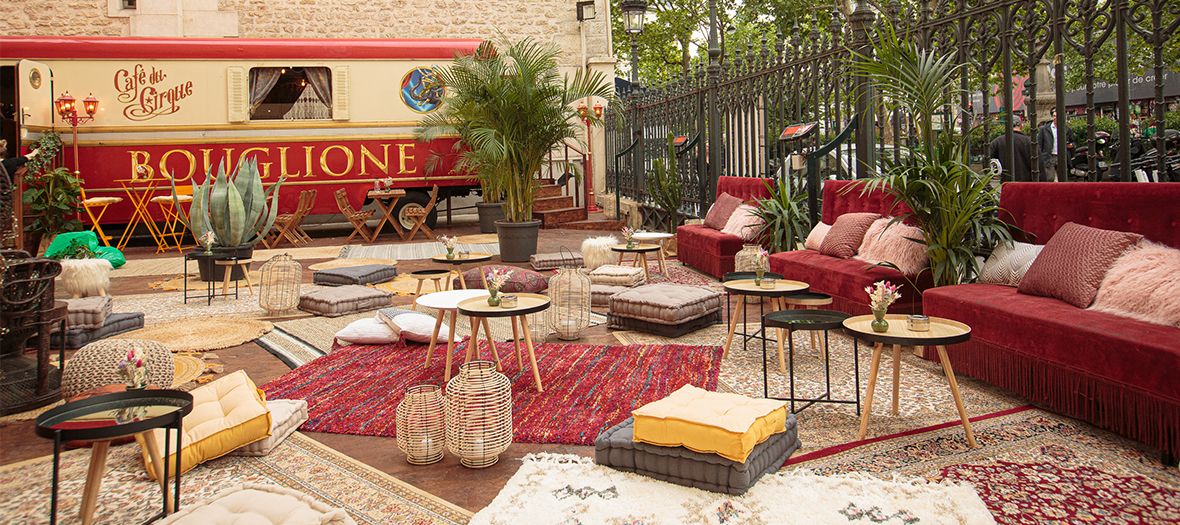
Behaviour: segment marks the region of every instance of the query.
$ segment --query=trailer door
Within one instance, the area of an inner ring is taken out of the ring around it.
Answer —
[[[52,81],[52,72],[46,64],[27,60],[20,60],[17,64],[17,98],[19,110],[15,112],[20,131],[21,139],[25,137],[28,131],[43,131],[52,127],[54,115]]]

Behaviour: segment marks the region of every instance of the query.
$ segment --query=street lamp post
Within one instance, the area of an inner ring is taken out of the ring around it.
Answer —
[[[67,91],[54,101],[57,113],[72,127],[74,166],[74,177],[80,176],[78,151],[78,144],[77,127],[92,120],[97,110],[98,100],[91,94],[82,101],[87,116],[80,116],[76,109],[76,99]]]
[[[590,116],[592,111],[597,119],[601,119],[603,112],[603,105],[597,101],[594,105],[592,110],[586,106],[585,102],[580,102],[577,110],[586,127],[586,146],[587,152],[583,154],[584,178],[584,185],[586,209],[587,213],[596,213],[600,211],[596,206],[593,189],[593,180],[592,155],[590,151],[590,146],[592,142],[591,137]]]
[[[642,32],[646,14],[647,0],[621,0],[620,9],[624,17],[624,31],[632,36],[632,63],[631,80],[633,95],[639,84],[638,75],[638,45],[637,40],[638,34]],[[632,150],[633,166],[633,173],[637,175],[642,172],[643,164],[642,131],[642,125],[637,104],[637,98],[631,98],[636,104],[635,118],[630,123],[632,128],[633,143],[639,147]],[[615,181],[616,213],[616,220],[621,219],[621,191],[619,170],[616,169]]]

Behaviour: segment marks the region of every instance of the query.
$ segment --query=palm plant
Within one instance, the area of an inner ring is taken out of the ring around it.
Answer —
[[[891,110],[900,108],[915,116],[919,145],[911,154],[897,159],[883,158],[875,177],[862,182],[863,194],[879,188],[909,207],[909,212],[893,220],[890,224],[908,219],[922,230],[935,285],[940,286],[971,281],[978,273],[975,251],[1012,238],[1007,226],[998,221],[999,188],[990,186],[994,173],[976,173],[969,166],[969,142],[967,137],[956,137],[951,125],[943,125],[944,132],[934,133],[934,118],[947,119],[943,108],[955,107],[963,93],[959,87],[960,65],[955,64],[954,54],[939,55],[931,50],[921,49],[909,35],[899,36],[890,24],[886,24],[874,44],[875,58],[854,52],[854,72],[869,79],[876,93],[873,102]]]
[[[763,181],[772,197],[756,200],[755,215],[762,219],[764,223],[758,233],[758,237],[771,253],[793,250],[805,240],[810,230],[808,217],[807,192],[792,194],[790,185],[785,178],[778,178],[773,187],[770,181]]]
[[[574,104],[580,99],[593,96],[615,102],[613,87],[601,73],[579,70],[571,77],[558,75],[559,47],[529,38],[516,43],[498,45],[484,41],[473,54],[456,56],[452,66],[437,69],[435,82],[447,86],[442,110],[425,116],[415,131],[416,139],[424,142],[447,136],[459,136],[461,143],[456,169],[477,173],[484,187],[486,201],[489,188],[504,193],[506,221],[530,222],[538,184],[536,177],[552,147],[567,140],[581,144],[578,133],[582,124]],[[591,125],[598,125],[602,120],[592,114],[586,118]],[[438,166],[438,159],[433,157],[430,168]]]

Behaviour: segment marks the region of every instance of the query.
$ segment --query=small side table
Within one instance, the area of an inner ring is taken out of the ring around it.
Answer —
[[[860,413],[859,372],[859,358],[857,353],[853,352],[855,387],[855,398],[848,400],[833,399],[831,389],[829,342],[829,330],[843,329],[843,321],[852,316],[843,312],[823,310],[781,310],[765,314],[762,319],[763,331],[767,327],[786,329],[789,349],[789,369],[790,397],[777,399],[790,401],[792,413],[797,413],[817,403],[843,403],[856,405],[858,416]],[[825,393],[815,398],[796,398],[795,391],[793,334],[797,330],[809,330],[814,338],[815,331],[824,331],[824,349],[823,354],[825,373]],[[763,363],[764,397],[769,398],[766,356],[766,342],[763,338]],[[784,347],[782,338],[778,339],[778,355],[781,372],[788,372],[784,368]],[[796,410],[795,402],[807,402]]]
[[[252,288],[253,284],[249,274],[249,267],[253,259],[239,259],[234,257],[214,261],[216,266],[224,266],[222,292],[222,296],[228,296],[228,287],[233,272],[232,271],[235,266],[240,267],[243,274],[243,277],[247,284],[247,289],[251,295],[253,295]],[[235,299],[237,296],[236,292],[237,284],[235,281]]]
[[[518,366],[523,367],[517,322],[519,322],[526,345],[536,386],[538,392],[544,392],[527,320],[527,315],[549,309],[550,299],[543,295],[528,293],[519,293],[516,307],[488,306],[486,298],[467,299],[459,303],[457,311],[472,318],[472,338],[468,346],[466,361],[471,361],[473,350],[478,353],[478,337],[476,333],[477,318],[483,323],[493,355],[499,363],[494,341],[487,327],[487,318],[500,317],[509,317],[512,325],[515,350]]]
[[[831,295],[815,292],[802,293],[790,295],[784,298],[785,303],[789,309],[794,309],[798,307],[803,307],[810,310],[814,310],[821,306],[826,306],[832,304],[833,300]],[[816,332],[811,330],[811,344],[813,349],[818,347]],[[822,351],[821,357],[826,357],[826,344]]]
[[[476,264],[480,271],[480,277],[483,284],[483,288],[487,289],[486,278],[483,263],[488,262],[492,259],[492,254],[473,252],[462,255],[457,253],[454,259],[447,259],[446,254],[436,255],[430,258],[434,263],[451,265],[449,272],[457,274],[462,290],[467,288],[462,271],[462,264]],[[453,289],[453,285],[449,278],[445,289]]]
[[[381,232],[383,226],[387,223],[391,224],[402,241],[406,240],[404,231],[398,219],[393,215],[392,211],[400,198],[406,195],[405,189],[389,189],[387,190],[369,190],[366,194],[367,197],[374,200],[377,206],[382,212],[383,216],[381,220],[373,231],[373,239],[375,240]]]
[[[666,250],[664,245],[664,241],[675,237],[673,233],[655,232],[637,232],[633,234],[632,238],[640,242],[650,244],[653,242],[659,245],[660,249],[658,253],[659,255],[659,264],[660,272],[667,275],[665,254]]]
[[[810,285],[799,281],[775,279],[775,288],[765,289],[755,284],[754,279],[741,279],[723,282],[723,288],[725,292],[744,297],[739,302],[735,312],[731,316],[729,329],[723,353],[723,357],[727,356],[732,340],[735,334],[738,319],[745,319],[745,296],[770,297],[772,307],[775,311],[784,309],[780,299],[785,296],[808,291]],[[765,338],[763,331],[759,329],[755,334],[749,334],[743,331],[743,349],[750,338]],[[760,317],[765,315],[764,304],[759,300]]]
[[[200,298],[200,295],[190,294],[187,284],[188,278],[187,264],[191,260],[197,260],[200,267],[200,259],[206,256],[202,249],[198,248],[184,253],[184,286],[183,295],[185,305],[190,297],[195,298]],[[211,280],[206,282],[206,292],[204,297],[207,299],[207,305],[211,305],[212,299],[216,297],[229,297],[228,288],[227,284],[223,286],[223,293],[220,294],[216,293],[216,282]],[[230,256],[208,255],[215,265],[220,265],[220,261],[225,260],[236,260],[236,257]],[[237,281],[234,281],[235,290],[232,296],[237,300],[238,294]],[[232,266],[227,266],[225,270],[225,275],[229,276],[232,271]]]
[[[418,280],[415,296],[421,296],[421,292],[424,282],[428,280],[432,280],[434,285],[435,292],[440,292],[446,289],[446,285],[440,283],[444,276],[449,276],[452,272],[448,270],[418,270],[410,273],[410,276]],[[417,305],[416,301],[412,309],[416,310]]]
[[[619,254],[617,264],[622,266],[626,253],[634,254],[634,258],[632,261],[632,266],[641,259],[644,272],[644,276],[645,280],[650,278],[647,255],[648,253],[661,250],[661,246],[653,244],[637,244],[632,248],[628,248],[626,244],[613,246],[612,245],[611,250]],[[661,272],[666,275],[666,271]],[[660,269],[663,270],[662,264]]]
[[[438,315],[423,367],[429,367],[432,356],[437,343],[438,335],[444,318],[449,311],[450,315],[450,325],[446,359],[446,369],[444,375],[444,381],[450,381],[456,327],[457,323],[457,308],[459,303],[467,299],[482,298],[486,299],[491,294],[486,290],[449,290],[416,297],[414,304],[438,310]],[[474,335],[475,327],[473,323],[472,330]]]
[[[149,520],[153,521],[170,513],[180,505],[182,432],[182,418],[192,411],[193,397],[190,393],[173,390],[135,390],[102,395],[68,403],[37,416],[35,431],[39,437],[54,439],[54,459],[52,477],[50,524],[56,524],[59,480],[60,453],[62,444],[71,441],[93,441],[91,460],[81,505],[80,517],[84,525],[93,524],[93,516],[111,440],[163,428],[176,431],[175,478],[173,493],[168,487],[171,432],[165,431],[164,451],[162,457],[153,439],[146,439],[148,453],[164,496],[163,511]]]
[[[881,357],[885,343],[893,345],[893,401],[891,413],[897,415],[899,406],[900,345],[915,345],[936,346],[938,354],[966,434],[968,445],[973,448],[977,446],[969,419],[964,406],[953,370],[945,349],[946,345],[960,343],[970,340],[971,328],[964,323],[942,318],[930,317],[930,330],[918,333],[907,328],[907,315],[889,314],[885,318],[889,323],[889,329],[883,333],[874,332],[871,327],[874,315],[865,315],[848,318],[842,323],[854,339],[854,351],[857,350],[856,340],[864,340],[875,344],[866,396],[866,407],[862,413],[858,440],[863,440],[866,435]]]

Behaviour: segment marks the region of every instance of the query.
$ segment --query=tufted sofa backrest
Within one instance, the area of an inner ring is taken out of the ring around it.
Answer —
[[[1017,240],[1042,245],[1046,243],[1059,228],[1068,222],[1103,229],[1138,233],[1153,241],[1180,248],[1180,184],[1163,183],[1113,182],[1041,183],[1017,182],[1004,184],[1000,198],[1005,221],[1025,231],[1014,235]]]

